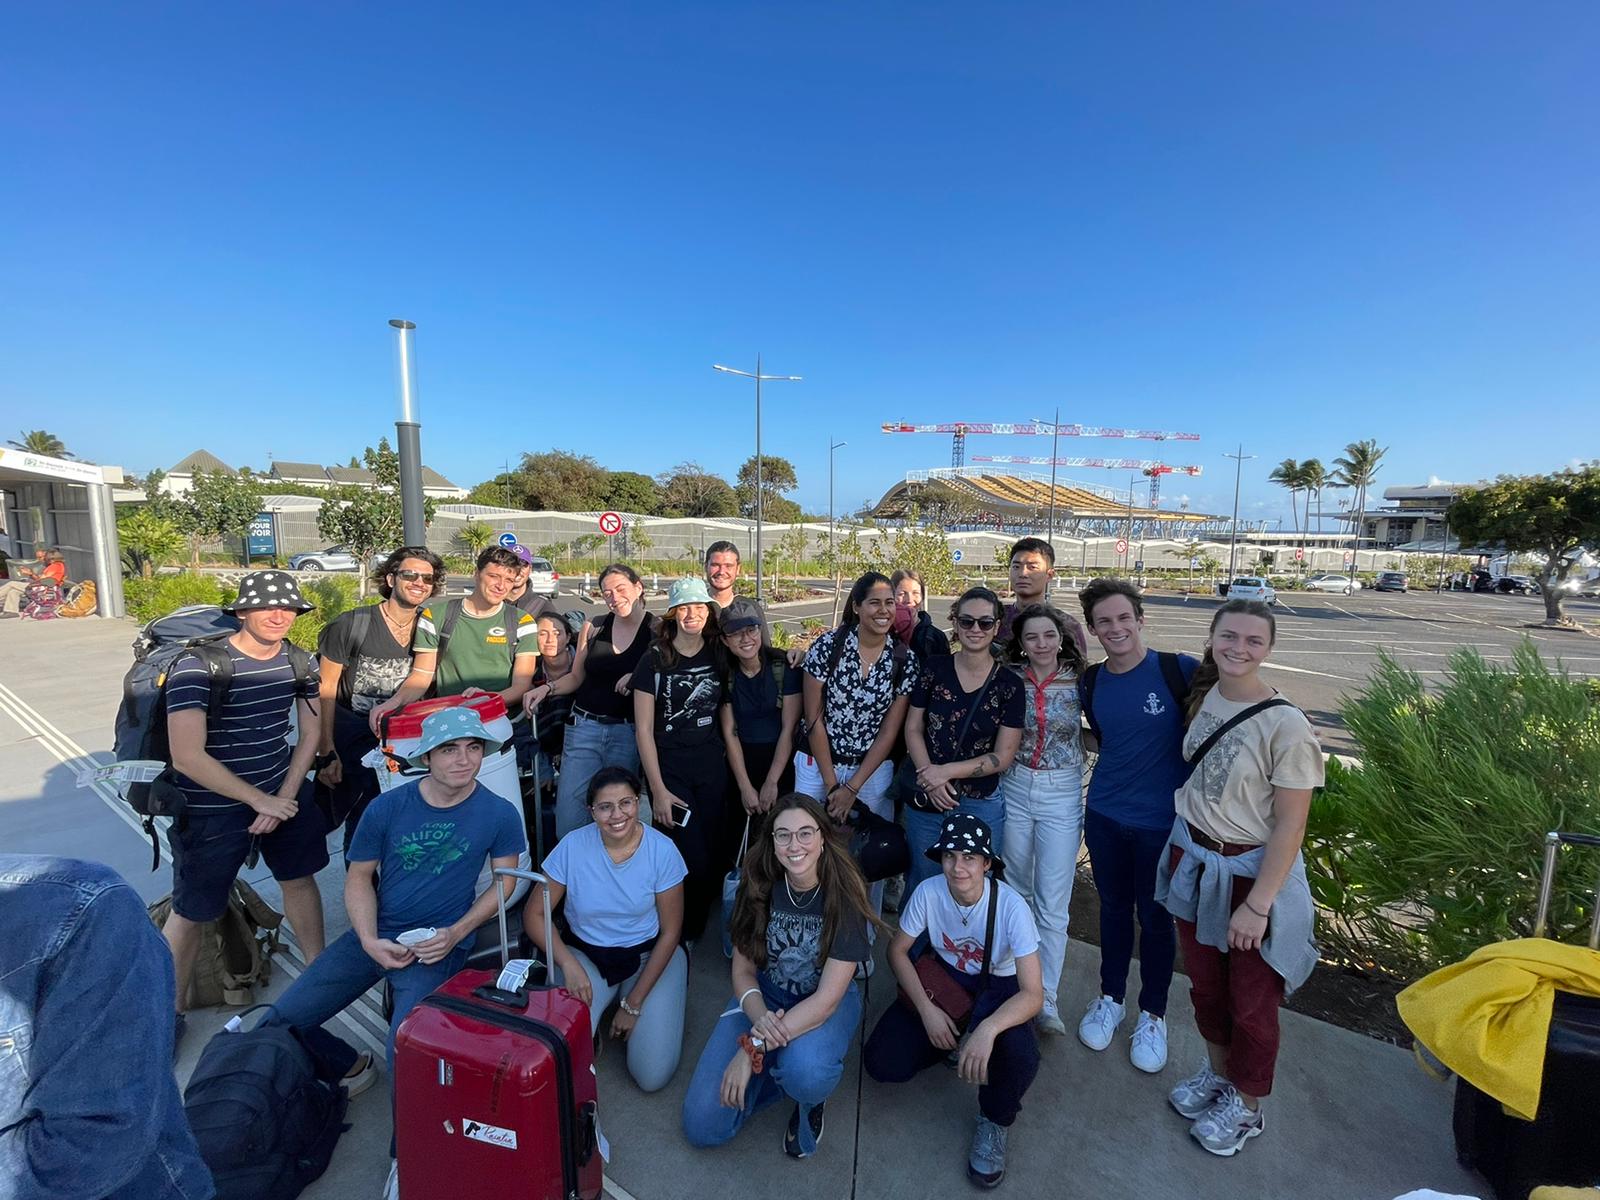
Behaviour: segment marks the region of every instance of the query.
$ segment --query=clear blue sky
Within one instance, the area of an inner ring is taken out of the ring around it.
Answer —
[[[1216,512],[1231,505],[1233,445],[1246,443],[1245,511],[1287,514],[1265,472],[1283,456],[1333,458],[1347,441],[1373,436],[1390,449],[1379,484],[1547,470],[1600,452],[1600,70],[1600,8],[1590,1],[1276,4],[1171,2],[1104,5],[356,4],[11,5],[0,37],[0,438],[44,426],[81,456],[148,470],[203,445],[232,463],[344,459],[392,428],[395,402],[387,317],[416,320],[427,462],[469,486],[521,451],[563,447],[650,474],[689,458],[729,475],[753,448],[750,386],[710,370],[717,360],[806,376],[768,390],[766,449],[796,462],[806,507],[826,507],[826,439],[848,439],[837,460],[840,509],[877,496],[908,468],[948,465],[948,438],[881,436],[882,420],[1024,420],[1060,405],[1064,420],[1197,431],[1203,442],[1167,451],[1207,472],[1166,490]],[[1043,439],[972,438],[968,454],[1045,454]],[[1067,441],[1062,453],[1144,456],[1153,443]],[[1113,472],[1074,472],[1092,482],[1127,485]]]

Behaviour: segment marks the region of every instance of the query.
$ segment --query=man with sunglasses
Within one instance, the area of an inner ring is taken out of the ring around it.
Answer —
[[[320,738],[317,759],[319,794],[331,827],[343,824],[346,853],[362,813],[380,788],[374,771],[360,764],[360,758],[377,745],[366,719],[373,708],[389,700],[409,675],[412,664],[412,641],[421,607],[444,589],[445,568],[441,558],[424,547],[402,547],[389,555],[373,574],[382,601],[345,612],[322,629],[318,645],[321,662]]]

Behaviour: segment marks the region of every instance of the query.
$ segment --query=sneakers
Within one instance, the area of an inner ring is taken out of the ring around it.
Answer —
[[[977,1119],[969,1153],[968,1176],[973,1183],[984,1188],[994,1188],[1002,1182],[1005,1174],[1005,1160],[1009,1130],[992,1122],[980,1115]]]
[[[375,1058],[370,1052],[363,1052],[350,1072],[343,1077],[341,1084],[346,1090],[348,1098],[352,1099],[370,1088],[376,1081],[378,1074]]]
[[[1164,1069],[1168,1057],[1166,1028],[1164,1019],[1141,1010],[1130,1043],[1130,1061],[1139,1070],[1148,1073],[1157,1073]]]
[[[898,913],[906,893],[906,877],[902,874],[885,881],[885,886],[883,898],[883,913]]]
[[[1065,1035],[1066,1028],[1060,1016],[1056,1002],[1052,999],[1045,998],[1041,1011],[1034,1020],[1036,1030],[1041,1034]]]
[[[1125,1005],[1103,994],[1090,1004],[1078,1027],[1079,1040],[1092,1051],[1104,1051],[1110,1044],[1125,1015]]]
[[[790,1118],[783,1142],[783,1152],[791,1158],[802,1159],[814,1151],[801,1150],[799,1139],[800,1106],[797,1104]],[[808,1119],[815,1144],[820,1145],[824,1127],[824,1115],[825,1103],[819,1103],[813,1107],[808,1115]]]
[[[398,1165],[397,1160],[391,1160],[391,1167],[382,1195],[382,1200],[399,1200],[398,1175]]]
[[[1260,1134],[1264,1128],[1264,1116],[1259,1110],[1253,1111],[1246,1106],[1239,1092],[1230,1084],[1224,1084],[1222,1096],[1191,1125],[1190,1133],[1203,1149],[1215,1155],[1226,1157],[1236,1154],[1247,1140]]]
[[[1180,1115],[1192,1121],[1197,1120],[1213,1106],[1231,1086],[1225,1078],[1215,1072],[1207,1059],[1197,1073],[1177,1084],[1169,1093],[1169,1102]]]

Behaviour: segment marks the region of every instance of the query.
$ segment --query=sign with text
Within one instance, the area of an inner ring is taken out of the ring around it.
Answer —
[[[270,512],[260,512],[251,521],[248,528],[247,543],[247,552],[251,558],[259,557],[274,558],[277,552],[274,514]]]

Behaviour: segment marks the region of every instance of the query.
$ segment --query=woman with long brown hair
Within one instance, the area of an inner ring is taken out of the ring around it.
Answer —
[[[714,1146],[730,1141],[755,1112],[784,1098],[795,1101],[782,1148],[792,1158],[813,1154],[823,1131],[825,1102],[841,1078],[844,1059],[860,1018],[861,1002],[854,980],[858,964],[870,954],[869,930],[875,923],[864,880],[824,808],[809,797],[795,793],[779,798],[747,854],[732,917],[734,999],[708,1039],[685,1095],[682,1118],[685,1135],[694,1146]]]

